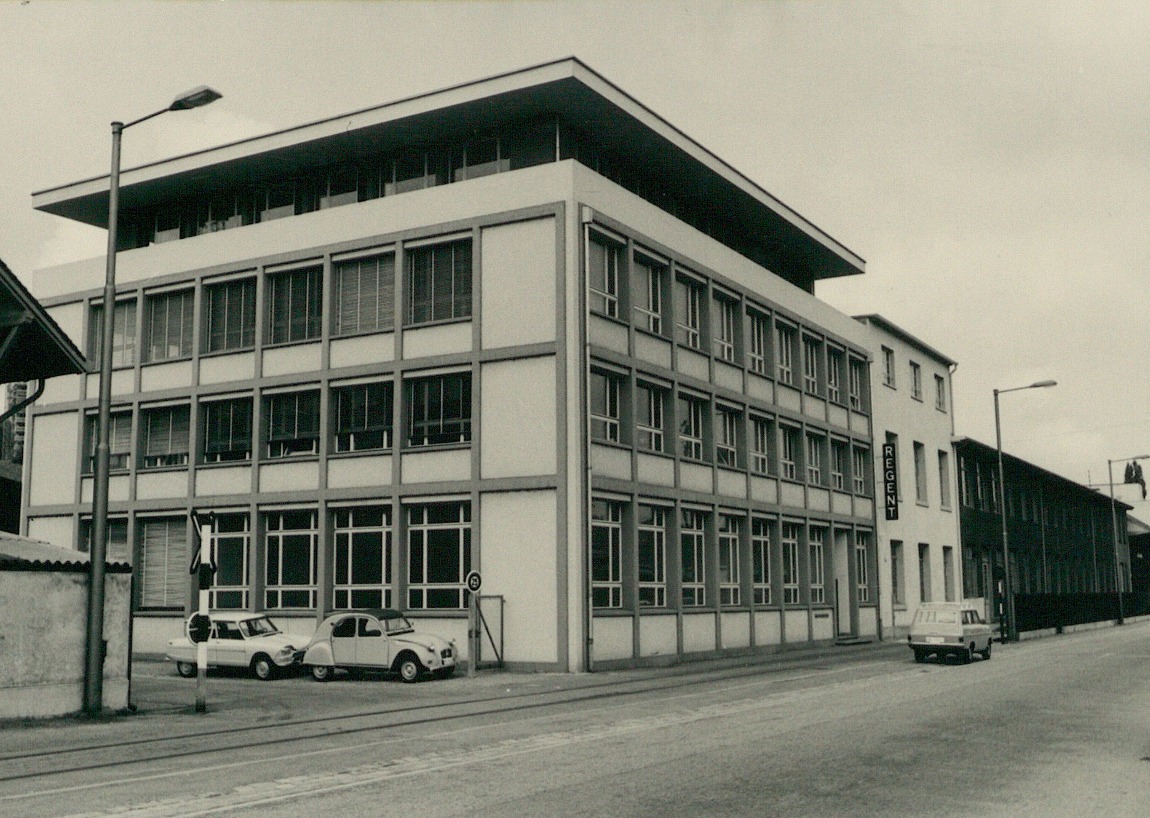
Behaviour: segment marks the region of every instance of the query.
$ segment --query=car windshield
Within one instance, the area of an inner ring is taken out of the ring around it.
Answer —
[[[247,637],[254,637],[275,634],[279,632],[275,625],[266,617],[258,617],[246,620],[240,624]]]
[[[382,620],[389,635],[410,632],[415,630],[406,617],[400,616],[390,619]]]

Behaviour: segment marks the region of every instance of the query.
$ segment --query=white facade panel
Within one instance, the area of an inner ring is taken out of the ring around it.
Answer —
[[[252,486],[252,471],[250,466],[197,469],[195,477],[195,492],[197,496],[245,494],[251,492]]]
[[[470,449],[453,449],[447,450],[420,452],[409,452],[402,455],[402,482],[407,483],[417,483],[441,481],[462,481],[469,480],[471,476],[471,460],[472,454]]]
[[[556,225],[554,217],[483,228],[481,241],[482,311],[482,345],[486,349],[551,341],[556,339]]]
[[[382,486],[390,486],[392,482],[392,457],[387,455],[342,458],[330,460],[327,466],[327,486],[334,489],[355,487]]]
[[[633,622],[631,617],[616,617],[596,616],[593,623],[594,643],[594,660],[599,661],[626,660],[633,658]]]
[[[318,463],[314,461],[304,462],[276,463],[259,466],[259,492],[314,491],[318,489]]]
[[[141,473],[137,476],[136,485],[136,497],[141,500],[167,498],[185,498],[188,494],[188,475],[186,471],[168,471],[170,472]]]
[[[72,516],[46,516],[44,517],[29,517],[27,524],[27,538],[47,542],[65,548],[74,548],[75,539]]]
[[[716,615],[712,613],[683,613],[683,649],[685,653],[709,652],[716,650]]]
[[[472,349],[472,323],[467,321],[405,330],[402,337],[403,358],[409,359],[468,352]]]
[[[395,333],[382,333],[354,337],[333,339],[330,343],[330,366],[334,369],[351,366],[364,365],[384,361],[392,361],[395,357]]]
[[[646,657],[657,656],[674,656],[678,651],[677,620],[676,615],[641,614],[639,620],[640,656]]]
[[[199,375],[200,383],[204,385],[244,380],[249,380],[255,377],[255,356],[253,352],[245,352],[225,355],[218,355],[202,358],[199,364],[200,370]]]
[[[74,500],[74,482],[67,475],[74,475],[78,445],[78,420],[76,412],[63,412],[52,414],[36,414],[30,420],[28,434],[31,443],[30,452],[33,464],[54,464],[56,469],[45,466],[26,470],[29,474],[29,502],[30,506],[70,503]]]
[[[264,350],[262,358],[262,374],[267,377],[310,372],[320,369],[321,363],[321,346],[317,343],[309,343],[273,348]]]
[[[141,368],[141,391],[153,391],[182,388],[187,389],[192,385],[193,363],[189,360],[170,363],[149,365]]]
[[[481,413],[482,423],[481,476],[485,478],[546,475],[555,474],[557,469],[557,433],[556,358],[548,356],[483,364],[481,370]]]

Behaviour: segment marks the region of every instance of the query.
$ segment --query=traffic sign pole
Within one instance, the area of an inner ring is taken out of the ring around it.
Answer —
[[[468,640],[469,657],[468,666],[468,677],[473,678],[476,673],[480,645],[479,634],[479,627],[478,594],[482,583],[481,576],[478,571],[471,571],[466,576],[465,583],[469,593]]]

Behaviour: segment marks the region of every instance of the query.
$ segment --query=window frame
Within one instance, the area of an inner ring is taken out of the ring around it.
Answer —
[[[680,391],[677,401],[677,412],[679,452],[682,458],[697,462],[704,462],[705,449],[704,444],[704,413],[706,400]]]
[[[333,259],[331,264],[332,276],[331,334],[333,338],[375,333],[394,332],[396,313],[395,295],[396,255],[394,249],[366,255]]]
[[[141,407],[140,411],[141,441],[138,468],[142,470],[149,470],[176,467],[186,467],[190,460],[191,426],[190,404],[172,404],[160,406]],[[166,427],[166,443],[160,435],[162,430],[159,420],[166,415],[167,420]]]
[[[590,312],[618,320],[619,314],[621,257],[626,249],[626,244],[599,231],[589,230],[587,238],[588,247],[587,260],[587,284]],[[601,248],[603,252],[601,266],[594,248]]]
[[[264,560],[264,608],[270,611],[281,610],[307,610],[316,608],[318,594],[318,542],[319,528],[318,513],[316,509],[291,509],[264,512],[263,556]],[[309,555],[304,567],[308,579],[305,583],[287,582],[285,567],[296,569],[300,568],[298,559],[285,559],[285,550],[293,544],[289,540],[302,540]],[[285,604],[285,594],[307,595],[305,604]],[[303,527],[288,527],[288,521],[297,522],[293,517],[308,515],[310,525]],[[278,520],[278,527],[273,525],[273,520]],[[272,560],[273,548],[277,557]]]
[[[680,595],[681,603],[684,608],[705,607],[707,603],[706,594],[706,521],[704,512],[685,508],[680,510]]]
[[[467,603],[467,593],[464,581],[472,565],[472,513],[470,500],[441,500],[405,505],[404,510],[407,526],[406,536],[407,556],[407,609],[424,611],[449,610],[463,610]],[[431,550],[436,545],[429,541],[433,532],[456,531],[454,577],[449,581],[433,581],[433,569],[442,570],[442,566],[432,565]],[[455,519],[448,519],[446,514],[439,520],[432,520],[431,509],[441,509],[446,512],[452,505],[456,507]],[[442,595],[444,601],[453,596],[455,605],[429,604],[430,594]],[[419,560],[414,559],[417,533],[422,541],[418,547],[421,553]],[[416,519],[418,511],[423,519]]]
[[[472,377],[470,371],[458,371],[431,375],[413,376],[404,379],[404,393],[407,420],[405,434],[405,449],[421,449],[437,446],[469,446],[471,442],[473,413],[472,400]],[[457,398],[459,413],[456,417],[447,414],[449,403],[447,391],[454,379],[458,379],[458,394],[449,397]],[[440,411],[438,418],[431,417],[430,411],[435,405],[431,389],[433,383],[438,383],[438,403]],[[420,387],[428,390],[421,400],[417,400],[416,391]],[[417,414],[416,407],[423,406],[423,414]],[[417,435],[417,429],[422,429],[422,434]],[[455,433],[449,433],[454,427]]]
[[[772,521],[762,517],[752,517],[750,538],[752,554],[752,587],[753,601],[755,605],[772,605],[771,534]]]
[[[820,526],[809,526],[808,531],[808,574],[809,578],[808,591],[811,604],[826,604],[826,569],[825,556],[827,528]]]
[[[663,608],[667,606],[667,571],[666,566],[667,508],[646,504],[638,504],[636,526],[636,543],[638,568],[637,597],[638,607],[648,607]],[[645,574],[645,565],[648,561],[650,565],[650,576]],[[647,551],[651,551],[649,561],[644,558]],[[649,540],[645,538],[645,534],[650,535]],[[651,512],[648,517],[645,512]]]
[[[146,294],[144,299],[143,358],[144,362],[152,363],[191,358],[193,351],[195,288],[189,287]],[[173,316],[173,305],[178,305],[177,315]],[[157,354],[157,345],[163,349]],[[163,308],[161,320],[160,310],[161,304]]]
[[[321,337],[323,314],[323,266],[315,263],[284,270],[279,270],[267,273],[264,278],[265,296],[265,344],[271,346],[316,341]],[[303,302],[301,309],[298,303],[301,298]]]
[[[202,399],[199,406],[202,417],[202,464],[246,462],[251,461],[253,454],[253,414],[254,404],[251,396],[217,399]],[[227,448],[212,448],[213,436],[212,431],[220,428],[219,419],[212,416],[224,405],[228,406],[228,425]],[[241,409],[246,405],[246,437],[242,434],[245,424],[236,424],[236,418],[245,415],[237,415],[237,408]],[[240,435],[236,434],[236,425],[240,426]],[[234,445],[238,442],[246,445]]]
[[[637,379],[636,386],[636,444],[638,449],[658,453],[665,453],[666,400],[670,390],[642,379]]]
[[[201,341],[201,352],[206,354],[238,351],[254,348],[256,332],[256,300],[257,280],[256,276],[245,276],[216,282],[206,283],[202,286],[203,334]],[[217,328],[217,323],[222,323],[222,328]],[[233,301],[239,302],[233,309]]]
[[[616,372],[592,366],[590,373],[590,412],[591,439],[595,441],[615,443],[621,443],[622,416],[621,400],[623,377]]]
[[[669,270],[669,265],[647,254],[636,251],[632,258],[631,274],[633,309],[635,324],[638,328],[656,335],[662,335],[663,319],[663,283]]]
[[[404,250],[405,278],[405,326],[412,327],[471,320],[474,308],[474,250],[471,236],[405,246]],[[439,283],[448,272],[441,272],[441,257],[449,255],[450,278],[446,289]],[[430,270],[430,279],[419,278],[426,275]]]
[[[717,546],[718,550],[717,565],[720,607],[733,607],[741,605],[740,554],[740,517],[728,514],[720,514],[717,529]]]
[[[713,289],[711,304],[711,322],[712,350],[715,358],[732,364],[736,361],[739,301],[725,294]]]
[[[332,384],[330,389],[332,438],[332,449],[335,454],[391,450],[394,444],[394,383],[391,379],[350,384]],[[362,414],[358,405],[348,405],[360,391],[363,395]],[[378,388],[382,393],[373,397],[372,392]],[[357,419],[361,413],[362,423]]]
[[[675,276],[674,293],[675,323],[675,339],[677,344],[696,351],[702,351],[701,341],[703,332],[702,305],[706,290],[706,285],[693,276],[680,272]]]
[[[332,512],[332,537],[333,545],[331,602],[334,610],[345,610],[393,607],[394,546],[393,542],[392,507],[388,504],[378,504],[337,507]],[[379,548],[378,573],[375,573],[376,561],[373,553],[358,553],[377,544]],[[369,512],[373,515],[372,519],[356,518]],[[358,572],[365,569],[372,575],[364,576]],[[380,517],[378,522],[373,518],[377,511]]]
[[[264,441],[266,445],[265,454],[269,460],[319,455],[321,413],[319,388],[287,392],[278,392],[264,395],[264,407],[266,412]],[[291,413],[294,419],[289,430],[285,424],[281,433],[277,435],[277,409],[281,402],[294,401],[294,408]],[[308,422],[310,417],[314,417],[314,422]]]
[[[623,599],[622,560],[623,502],[593,497],[591,512],[591,558],[592,606],[597,609],[622,609]]]

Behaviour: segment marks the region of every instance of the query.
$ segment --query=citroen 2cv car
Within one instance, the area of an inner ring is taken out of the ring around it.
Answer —
[[[927,602],[921,604],[916,612],[907,638],[916,662],[923,662],[932,653],[942,659],[949,655],[957,656],[962,663],[969,663],[976,652],[989,661],[991,655],[992,631],[975,604],[966,602]]]
[[[454,644],[435,635],[417,632],[403,614],[393,609],[344,610],[330,614],[319,625],[303,657],[303,664],[309,667],[313,678],[322,682],[330,681],[336,669],[352,671],[377,670],[397,672],[404,682],[416,682],[425,672],[442,679],[451,676],[455,669],[456,653]]]
[[[247,612],[216,612],[210,614],[211,629],[207,644],[208,667],[237,667],[250,668],[254,676],[261,680],[272,679],[277,671],[300,665],[308,637],[281,632],[266,615]],[[185,636],[168,641],[166,658],[176,663],[177,672],[183,677],[194,677],[197,672],[197,646]]]

